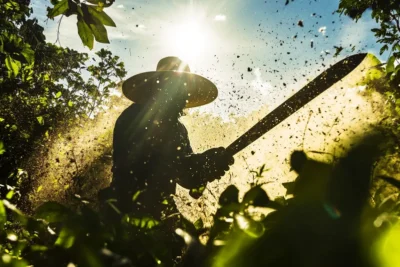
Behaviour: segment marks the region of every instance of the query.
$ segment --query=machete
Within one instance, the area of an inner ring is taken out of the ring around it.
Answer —
[[[365,52],[360,54],[352,55],[338,62],[323,72],[313,80],[263,118],[245,133],[227,147],[227,151],[230,155],[234,155],[252,143],[279,124],[291,115],[336,83],[345,77],[361,63],[367,55]]]
[[[237,139],[226,148],[227,152],[232,156],[239,152],[265,134],[312,100],[349,74],[352,71],[364,60],[367,55],[365,52],[360,54],[352,55],[338,62],[323,72],[313,80],[263,118],[245,133]],[[197,188],[190,189],[189,193],[193,198],[198,199],[201,195],[205,187],[204,185],[201,189]]]

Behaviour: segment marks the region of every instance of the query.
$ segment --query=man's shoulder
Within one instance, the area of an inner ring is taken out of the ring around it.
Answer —
[[[133,119],[131,118],[134,117],[139,113],[141,109],[140,105],[136,104],[132,104],[124,110],[118,118],[117,121],[129,119]]]

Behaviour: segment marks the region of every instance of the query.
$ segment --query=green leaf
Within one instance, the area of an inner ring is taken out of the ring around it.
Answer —
[[[262,186],[257,186],[252,188],[247,192],[246,193],[243,198],[242,205],[247,206],[251,205],[254,206],[263,207],[267,207],[269,206],[270,200],[267,194],[261,187]]]
[[[32,251],[36,251],[40,252],[47,251],[48,249],[48,247],[47,246],[39,245],[33,245],[30,247]]]
[[[0,155],[4,154],[6,151],[5,146],[4,148],[4,144],[1,140],[0,142]]]
[[[60,90],[59,93],[58,91],[55,97],[56,98],[57,98],[61,97],[62,93]]]
[[[151,229],[156,226],[159,225],[159,222],[156,220],[152,218],[148,217],[143,217],[142,219],[141,217],[140,227],[144,229]]]
[[[40,125],[44,125],[44,120],[42,116],[37,116],[39,117],[36,117],[38,122],[39,122]]]
[[[202,219],[200,217],[195,223],[194,221],[194,226],[196,230],[199,230],[204,228],[204,224]]]
[[[384,45],[380,50],[380,55],[381,55],[388,49],[388,45]]]
[[[71,16],[72,15],[77,15],[79,11],[80,7],[72,0],[68,0],[68,6],[69,6],[68,10],[63,14],[67,17]]]
[[[11,73],[14,77],[18,75],[19,71],[21,68],[21,62],[16,60],[15,60],[8,55],[7,56],[5,60],[6,66],[9,71],[9,77],[12,77]]]
[[[12,190],[10,190],[6,195],[6,199],[10,200],[14,195],[15,192]]]
[[[236,186],[232,185],[231,185],[227,187],[221,195],[219,199],[219,204],[222,206],[233,203],[237,203],[239,202],[238,199],[239,191]]]
[[[66,221],[65,220],[70,216],[71,216],[71,212],[69,209],[62,205],[56,202],[54,202],[50,201],[43,204],[35,211],[35,215],[34,217],[38,219],[43,219],[49,223]]]
[[[395,58],[396,57],[392,56],[388,59],[386,67],[386,71],[387,73],[391,73],[395,70],[394,67]]]
[[[109,40],[107,34],[106,28],[101,24],[90,24],[90,29],[91,29],[96,41],[100,42],[101,43],[109,43]]]
[[[132,199],[132,202],[135,202],[141,193],[143,191],[140,190],[136,191],[137,192],[133,195]]]
[[[91,6],[88,6],[88,10],[89,12],[96,20],[104,25],[109,26],[116,27],[116,25],[114,21],[103,11],[97,11],[95,7]]]
[[[4,226],[4,225],[7,221],[6,210],[2,201],[0,201],[0,230],[3,230]]]
[[[28,63],[28,64],[32,64],[34,61],[35,54],[33,50],[29,47],[24,48],[21,52],[21,53],[24,57]]]
[[[13,132],[17,130],[18,128],[15,124],[11,126],[10,131]]]
[[[61,14],[65,13],[68,9],[68,2],[67,0],[63,0],[58,3],[51,9],[49,11],[47,16],[50,18],[53,18]]]
[[[22,260],[15,258],[8,254],[3,254],[1,258],[0,259],[0,266],[7,267],[27,267],[28,265],[28,263],[24,260]]]
[[[15,205],[11,204],[8,200],[4,199],[2,201],[5,207],[12,211],[13,215],[15,219],[24,225],[28,222],[28,219]]]
[[[86,23],[81,16],[78,16],[78,20],[77,25],[78,29],[78,33],[84,45],[88,47],[89,49],[93,49],[94,37],[91,28]]]
[[[73,103],[70,99],[68,102],[68,106],[71,107],[73,106]]]
[[[264,233],[265,232],[265,228],[263,224],[259,222],[255,221],[248,217],[238,214],[236,214],[234,218],[235,218],[236,226],[249,236],[253,238],[257,238],[261,237]]]
[[[286,195],[288,195],[293,194],[295,186],[295,182],[285,182],[287,183],[282,183],[282,184],[285,188],[287,191],[286,190]]]
[[[55,245],[60,246],[67,249],[71,247],[74,243],[75,239],[75,235],[73,231],[69,228],[65,227],[61,230],[60,234],[55,243]]]

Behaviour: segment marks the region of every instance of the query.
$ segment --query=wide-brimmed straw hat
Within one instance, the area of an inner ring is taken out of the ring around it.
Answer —
[[[176,57],[167,57],[160,60],[157,65],[156,71],[145,72],[132,76],[123,83],[122,88],[123,93],[127,98],[136,103],[145,103],[155,98],[160,90],[169,90],[171,84],[179,85],[181,83],[187,91],[188,98],[185,108],[195,107],[207,104],[216,99],[218,95],[217,87],[209,80],[199,75],[190,72],[190,69],[188,65],[180,59]]]

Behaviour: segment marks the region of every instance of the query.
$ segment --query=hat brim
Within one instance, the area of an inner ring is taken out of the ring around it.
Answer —
[[[153,71],[138,74],[131,77],[123,83],[122,88],[123,93],[127,98],[136,103],[144,103],[153,98],[156,94],[158,89],[163,88],[163,86],[172,81],[176,82],[177,81],[185,85],[188,95],[187,103],[185,108],[190,108],[205,105],[215,100],[218,95],[217,87],[209,80],[199,75],[188,72],[170,71]]]

